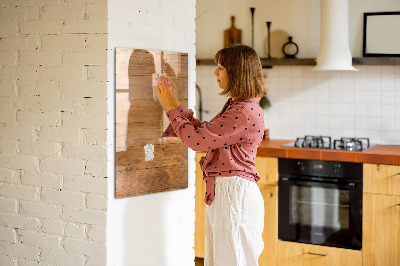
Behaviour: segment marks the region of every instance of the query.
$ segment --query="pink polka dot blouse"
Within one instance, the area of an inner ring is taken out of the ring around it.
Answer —
[[[228,99],[221,112],[216,115],[210,122],[203,122],[193,117],[193,111],[181,105],[177,109],[173,109],[167,112],[167,116],[171,123],[161,137],[178,137],[190,148],[195,151],[208,151],[206,156],[201,158],[200,165],[206,185],[205,203],[209,205],[213,202],[215,194],[214,187],[215,176],[239,176],[256,183],[260,178],[254,162],[258,147],[263,139],[264,129],[264,117],[262,108],[258,104],[260,97],[244,99]]]

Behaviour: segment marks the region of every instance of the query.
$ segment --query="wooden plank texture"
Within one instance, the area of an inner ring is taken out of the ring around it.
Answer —
[[[179,101],[187,107],[188,91],[188,57],[187,53],[148,50],[124,48],[116,48],[116,61],[115,72],[116,84],[115,111],[116,115],[115,148],[115,158],[116,184],[115,193],[117,198],[146,194],[177,189],[187,188],[188,168],[187,158],[188,154],[187,147],[177,138],[161,138],[162,134],[170,123],[164,112],[160,106],[153,90],[153,75],[166,73],[176,85]],[[153,156],[146,156],[145,147],[154,148]]]

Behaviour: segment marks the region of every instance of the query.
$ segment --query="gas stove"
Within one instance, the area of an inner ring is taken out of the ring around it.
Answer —
[[[343,137],[332,141],[332,138],[329,136],[317,136],[307,135],[303,137],[298,137],[295,142],[289,143],[282,146],[288,147],[305,148],[329,149],[351,151],[363,151],[370,148],[371,146],[368,138],[357,138]]]

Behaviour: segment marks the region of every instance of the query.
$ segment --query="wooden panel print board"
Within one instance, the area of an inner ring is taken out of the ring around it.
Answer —
[[[115,144],[116,198],[126,197],[185,188],[188,186],[188,168],[187,147],[177,138],[161,138],[162,133],[169,126],[169,121],[159,103],[153,90],[152,85],[158,74],[167,73],[178,88],[178,98],[183,105],[187,106],[188,76],[188,53],[122,48],[116,48],[116,101],[115,106],[116,120]]]

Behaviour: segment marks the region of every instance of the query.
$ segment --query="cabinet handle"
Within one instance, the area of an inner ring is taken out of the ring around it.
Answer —
[[[328,254],[322,254],[318,253],[308,252],[308,254],[313,255],[324,256],[328,256]]]

